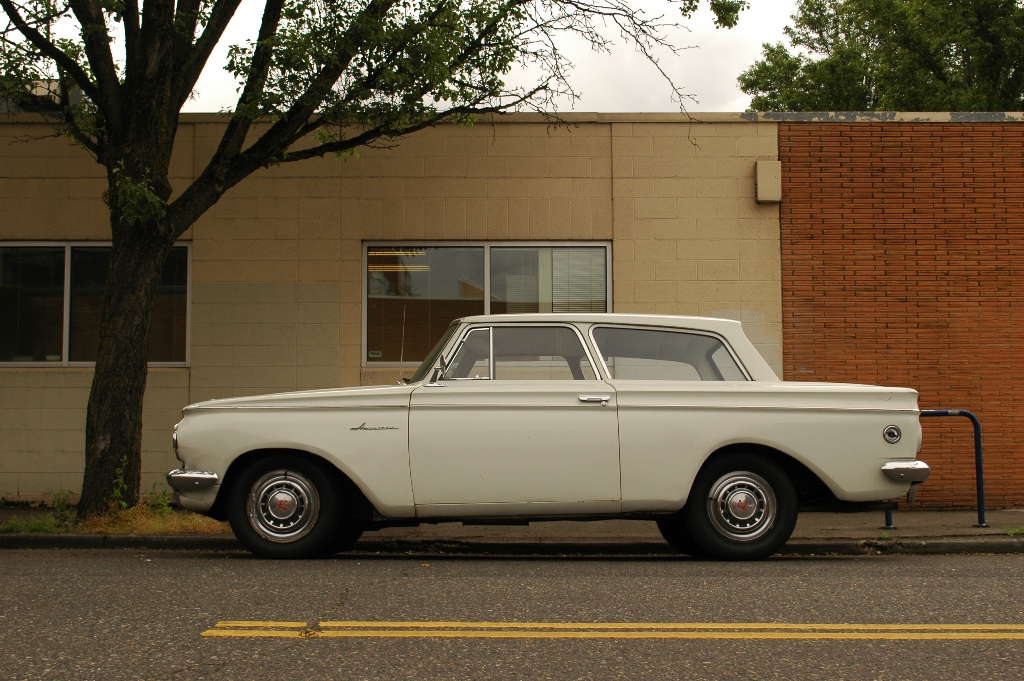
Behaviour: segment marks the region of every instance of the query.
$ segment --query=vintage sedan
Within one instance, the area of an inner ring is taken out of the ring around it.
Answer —
[[[854,509],[912,494],[930,469],[916,458],[922,440],[916,391],[905,388],[781,381],[746,337],[739,322],[712,318],[615,314],[523,314],[468,317],[454,321],[417,371],[397,385],[332,389],[206,401],[186,407],[172,439],[182,467],[167,476],[182,507],[229,521],[240,542],[263,557],[292,558],[328,555],[351,547],[366,529],[453,521],[494,524],[547,520],[621,518],[654,520],[670,545],[697,558],[760,559],[775,553],[791,536],[799,509]]]

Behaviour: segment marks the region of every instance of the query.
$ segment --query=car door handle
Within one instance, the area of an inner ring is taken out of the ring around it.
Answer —
[[[578,397],[579,401],[589,403],[593,402],[596,403],[600,403],[605,406],[610,399],[610,395],[579,395]]]

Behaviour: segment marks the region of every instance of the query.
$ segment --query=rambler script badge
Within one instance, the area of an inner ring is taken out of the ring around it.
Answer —
[[[398,427],[383,426],[375,427],[368,427],[365,422],[360,425],[361,426],[350,428],[350,430],[357,431],[361,430],[364,431],[371,431],[394,430],[398,430]]]

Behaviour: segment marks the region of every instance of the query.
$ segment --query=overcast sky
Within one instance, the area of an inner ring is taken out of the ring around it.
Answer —
[[[676,46],[693,46],[677,56],[663,55],[662,65],[684,92],[693,95],[695,101],[684,102],[689,112],[734,112],[746,110],[750,99],[737,88],[736,77],[760,56],[762,43],[783,40],[782,31],[794,9],[797,0],[750,0],[751,8],[742,13],[738,26],[732,29],[715,29],[706,1],[692,19],[684,23],[690,30],[676,32],[671,38]],[[631,112],[678,111],[678,104],[671,101],[669,88],[652,66],[629,46],[620,42],[611,55],[595,54],[583,45],[568,41],[563,47],[576,65],[570,80],[582,97],[573,107],[574,111]],[[241,43],[256,36],[264,0],[243,0],[241,7],[196,86],[196,98],[185,105],[184,111],[211,112],[233,107],[237,97],[235,81],[223,69],[228,45]],[[639,0],[634,4],[674,20],[679,10],[660,0]],[[561,111],[570,110],[567,103],[560,106]]]

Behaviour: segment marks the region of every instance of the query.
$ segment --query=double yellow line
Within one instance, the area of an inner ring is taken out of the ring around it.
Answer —
[[[320,621],[315,628],[305,622],[283,621],[222,621],[200,635],[206,637],[306,638],[473,638],[496,639],[712,639],[809,640],[1024,640],[1024,624],[809,624],[787,623],[582,623],[556,622],[461,622],[365,621]]]

